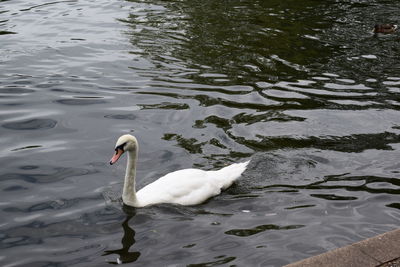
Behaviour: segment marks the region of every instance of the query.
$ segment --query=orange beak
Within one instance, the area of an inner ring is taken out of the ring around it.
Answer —
[[[116,149],[116,151],[114,155],[111,159],[110,161],[110,165],[112,165],[116,162],[117,162],[120,157],[124,152],[122,149]]]

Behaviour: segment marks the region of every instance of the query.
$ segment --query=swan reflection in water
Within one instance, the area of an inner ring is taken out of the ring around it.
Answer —
[[[121,241],[122,245],[122,249],[112,250],[105,250],[102,256],[113,254],[118,254],[119,256],[116,261],[108,261],[108,263],[113,264],[119,264],[135,262],[140,256],[142,254],[138,251],[129,252],[129,250],[134,243],[135,245],[135,231],[129,226],[129,222],[131,218],[135,216],[136,212],[134,208],[124,205],[123,210],[127,215],[126,219],[122,223],[124,234]]]

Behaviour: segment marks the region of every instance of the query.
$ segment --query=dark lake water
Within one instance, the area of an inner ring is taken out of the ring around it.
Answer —
[[[399,23],[400,1],[341,0],[197,1],[113,1],[96,0],[37,1],[1,0],[0,8],[0,266],[102,266],[131,262],[131,266],[280,266],[400,227],[400,33],[376,36],[371,33],[374,23]],[[194,167],[209,170],[251,158],[249,168],[233,187],[203,204],[191,207],[161,205],[140,209],[122,208],[118,200],[124,176],[124,160],[113,166],[108,165],[117,137],[131,132],[139,139],[138,188],[164,174],[178,169]]]

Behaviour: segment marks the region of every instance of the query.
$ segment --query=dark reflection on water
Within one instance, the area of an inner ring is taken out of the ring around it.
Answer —
[[[122,247],[121,249],[113,250],[107,250],[101,255],[104,256],[112,254],[116,254],[119,255],[117,261],[113,262],[108,262],[114,264],[128,263],[135,262],[139,257],[141,253],[137,251],[131,252],[129,252],[131,246],[135,244],[135,232],[129,225],[129,220],[135,215],[135,211],[134,210],[132,211],[128,211],[129,215],[128,214],[126,218],[122,224],[122,225],[124,232],[121,243],[122,243]]]
[[[280,266],[399,227],[400,205],[398,198],[400,187],[400,116],[399,33],[373,36],[371,29],[375,23],[397,23],[399,1],[231,1],[227,2],[205,1],[53,1],[41,0],[34,3],[23,1],[2,1],[0,27],[0,234],[0,266],[101,266],[122,263],[141,266]],[[162,175],[181,168],[196,167],[208,170],[251,159],[249,167],[238,182],[218,196],[194,207],[162,205],[140,209],[124,209],[120,204],[124,161],[110,168],[107,164],[117,137],[123,133],[135,133],[140,143],[137,187],[141,188]]]
[[[269,225],[261,225],[255,227],[251,229],[234,229],[226,231],[225,234],[238,236],[241,237],[245,237],[260,233],[261,232],[272,230],[290,230],[300,228],[305,226],[303,225],[291,225],[287,226]]]
[[[53,120],[49,119],[34,119],[30,120],[16,123],[6,123],[2,125],[4,128],[16,130],[29,130],[46,129],[53,128],[56,126],[57,122]]]
[[[104,100],[100,100],[90,99],[91,100],[85,99],[65,99],[61,100],[57,100],[56,102],[61,104],[70,105],[84,105],[101,104],[106,102]]]

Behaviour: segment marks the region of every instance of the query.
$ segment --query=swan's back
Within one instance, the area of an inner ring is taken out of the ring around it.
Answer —
[[[192,205],[199,204],[211,197],[219,194],[224,189],[229,188],[236,179],[240,177],[249,162],[247,162],[233,164],[216,171],[205,171],[197,169],[186,169],[173,172],[166,175],[160,178],[154,182],[146,186],[137,192],[137,198],[140,206],[145,206],[160,203],[172,203],[184,205]]]

